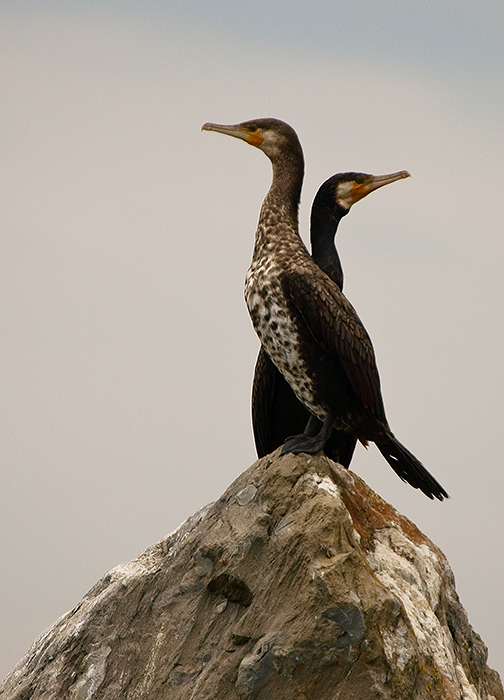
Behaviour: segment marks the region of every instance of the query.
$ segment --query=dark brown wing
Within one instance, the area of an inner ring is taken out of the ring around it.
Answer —
[[[372,343],[354,308],[331,279],[315,266],[315,271],[303,261],[294,272],[291,267],[285,281],[286,291],[317,342],[329,353],[338,357],[343,366],[349,382],[364,406],[370,410],[381,420],[386,423],[385,412],[381,395],[380,382]]]
[[[261,346],[256,362],[252,390],[252,417],[254,440],[258,457],[260,458],[272,451],[270,448],[272,443],[271,430],[271,423],[268,419],[272,409],[272,405],[274,398],[275,381],[276,379],[275,374],[277,370],[262,347]]]

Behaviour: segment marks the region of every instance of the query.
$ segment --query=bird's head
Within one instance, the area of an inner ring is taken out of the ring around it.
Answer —
[[[278,157],[294,149],[297,151],[301,149],[296,132],[286,123],[280,120],[272,118],[262,118],[233,125],[223,125],[211,123],[206,123],[202,126],[202,130],[214,131],[239,138],[260,149],[273,161]]]
[[[320,189],[324,189],[323,195],[330,198],[334,204],[340,207],[348,212],[353,204],[360,200],[375,190],[383,186],[411,176],[407,171],[400,171],[395,173],[376,176],[371,174],[350,172],[334,175],[325,182]]]

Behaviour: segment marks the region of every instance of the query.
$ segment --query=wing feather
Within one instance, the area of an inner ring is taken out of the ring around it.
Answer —
[[[285,281],[286,292],[301,315],[316,341],[331,355],[338,357],[353,389],[365,407],[372,411],[380,420],[386,421],[374,351],[370,338],[352,305],[332,280],[317,268],[313,270],[307,263],[291,267]]]
[[[273,408],[275,392],[275,383],[277,370],[262,347],[258,355],[255,368],[252,392],[252,419],[254,436],[258,457],[262,457],[272,451],[271,445],[273,440],[271,432],[271,422],[270,418]]]

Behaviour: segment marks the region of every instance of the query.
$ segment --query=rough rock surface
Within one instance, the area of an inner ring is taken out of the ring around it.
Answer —
[[[415,526],[369,489],[357,476],[322,456],[288,455],[281,457],[276,453],[260,460],[242,474],[216,503],[205,508],[131,562],[113,569],[89,591],[82,601],[41,636],[0,687],[1,700],[93,699],[206,700],[342,700],[405,699],[504,700],[499,674],[486,667],[486,647],[470,626],[455,590],[453,575],[443,554]]]

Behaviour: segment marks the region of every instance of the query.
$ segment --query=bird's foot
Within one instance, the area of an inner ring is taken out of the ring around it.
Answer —
[[[300,453],[315,454],[324,448],[325,440],[321,439],[319,435],[313,437],[302,434],[292,436],[286,439],[283,445],[281,452],[282,455],[290,453],[296,454]]]

